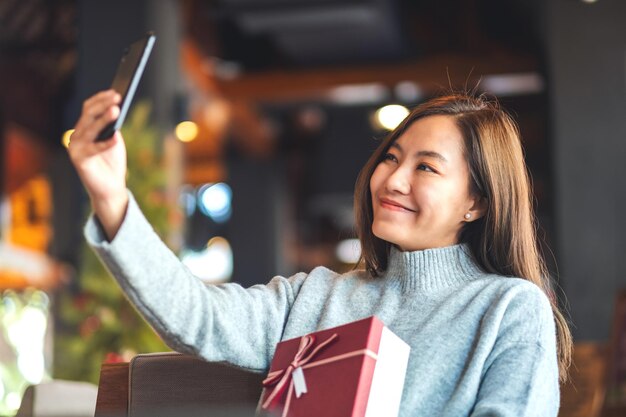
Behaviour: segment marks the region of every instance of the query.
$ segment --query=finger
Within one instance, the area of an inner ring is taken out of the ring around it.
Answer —
[[[97,93],[85,100],[83,104],[83,109],[87,106],[91,106],[92,104],[102,100],[105,100],[115,96],[115,95],[119,95],[115,90],[111,89],[107,90],[101,91]]]
[[[113,90],[108,90],[98,94],[90,98],[83,103],[83,107],[81,115],[75,127],[76,130],[81,130],[98,118],[111,106],[119,103],[121,99],[120,95]]]
[[[118,141],[123,140],[119,132],[116,132],[110,140],[102,141],[94,141],[87,143],[80,143],[72,145],[71,141],[68,150],[70,157],[76,165],[80,161],[102,152],[109,148],[114,147]]]
[[[104,117],[108,117],[107,112],[111,112],[111,107],[116,105],[115,100],[108,100],[96,102],[87,107],[82,114],[75,127],[75,131],[82,132],[89,130],[90,126],[97,122],[100,118]]]
[[[108,108],[96,119],[85,127],[82,132],[82,140],[88,142],[93,142],[102,130],[108,125],[112,122],[116,120],[120,113],[120,109],[117,105],[113,105]]]
[[[112,105],[119,103],[119,94],[114,92],[111,94],[107,94],[97,98],[89,102],[84,104],[81,118],[92,119],[96,119],[103,113]]]
[[[102,116],[89,126],[85,130],[88,140],[95,141],[100,134],[107,126],[115,121],[119,117],[120,113],[120,108],[117,106],[112,106],[106,110]]]
[[[120,138],[119,132],[115,132],[111,138],[109,140],[94,142],[94,146],[97,152],[100,152],[116,145]]]

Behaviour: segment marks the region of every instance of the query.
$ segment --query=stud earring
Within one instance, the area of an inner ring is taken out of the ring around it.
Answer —
[[[471,214],[470,213],[466,213],[464,216],[465,219],[468,220],[471,218]]]

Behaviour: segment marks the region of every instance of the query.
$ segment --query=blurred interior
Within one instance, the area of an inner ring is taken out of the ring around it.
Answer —
[[[113,281],[102,276],[83,241],[82,227],[89,212],[88,201],[64,150],[84,99],[109,86],[124,47],[152,29],[158,38],[124,131],[129,148],[129,185],[166,243],[206,282],[236,282],[249,286],[323,265],[342,272],[353,268],[359,254],[353,229],[352,192],[360,167],[404,111],[444,91],[461,90],[494,95],[519,123],[532,180],[541,239],[563,305],[569,313],[577,346],[581,346],[580,385],[588,388],[594,413],[608,415],[626,404],[626,309],[618,305],[620,291],[626,289],[626,216],[626,164],[626,2],[619,0],[269,0],[0,0],[0,286],[3,292],[0,350],[0,415],[14,415],[25,386],[55,377],[96,382],[101,361],[125,360],[137,353],[165,348],[125,304]],[[561,415],[575,416],[574,406],[563,406]],[[78,355],[87,363],[75,366]]]

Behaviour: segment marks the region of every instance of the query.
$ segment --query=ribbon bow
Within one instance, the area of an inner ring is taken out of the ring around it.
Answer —
[[[293,374],[294,370],[310,362],[319,351],[336,339],[339,336],[335,333],[326,340],[314,348],[315,339],[315,335],[306,335],[301,338],[299,348],[293,360],[288,367],[274,373],[263,381],[263,386],[267,387],[275,385],[274,389],[262,405],[262,409],[269,409],[275,400],[280,397],[288,386]]]

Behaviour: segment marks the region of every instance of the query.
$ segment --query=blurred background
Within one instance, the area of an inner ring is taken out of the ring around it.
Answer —
[[[84,99],[109,86],[124,48],[152,29],[158,39],[123,130],[129,150],[129,187],[163,239],[197,275],[207,282],[236,282],[248,286],[322,265],[341,271],[352,268],[360,252],[353,230],[352,191],[360,168],[381,139],[418,103],[452,88],[494,94],[519,122],[533,183],[541,238],[564,308],[568,310],[577,344],[595,346],[593,368],[603,382],[595,407],[626,404],[626,311],[616,301],[626,285],[626,87],[626,0],[107,0],[0,0],[0,346],[0,414],[12,416],[20,405],[23,387],[53,378],[97,382],[101,363],[129,360],[134,354],[168,349],[134,311],[84,243],[82,228],[89,212],[88,202],[64,149]]]

